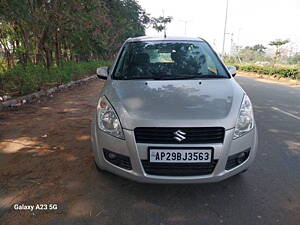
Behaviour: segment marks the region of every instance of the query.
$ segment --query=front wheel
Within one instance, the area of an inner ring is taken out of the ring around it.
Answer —
[[[235,175],[241,175],[246,172],[247,172],[248,169],[246,169],[237,174]]]
[[[104,170],[100,168],[97,164],[95,160],[94,159],[94,163],[96,167],[96,168],[99,172],[103,172]]]

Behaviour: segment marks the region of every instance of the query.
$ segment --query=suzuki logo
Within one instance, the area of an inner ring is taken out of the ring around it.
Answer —
[[[178,131],[174,132],[174,136],[175,134],[174,139],[177,140],[179,142],[184,141],[182,140],[186,139],[185,134],[186,136],[186,133],[180,130],[176,130]]]

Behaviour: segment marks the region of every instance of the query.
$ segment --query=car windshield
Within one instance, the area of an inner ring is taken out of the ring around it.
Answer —
[[[131,80],[132,79],[192,79],[203,78],[228,78],[230,77],[218,58],[206,42],[202,41],[151,41],[147,42],[130,42],[125,45],[119,59],[115,70],[113,74],[113,79]]]

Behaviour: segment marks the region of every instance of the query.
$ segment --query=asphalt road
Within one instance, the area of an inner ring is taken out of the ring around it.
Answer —
[[[79,145],[81,153],[75,151],[73,155],[78,160],[72,161],[73,168],[65,167],[65,171],[59,171],[62,175],[57,177],[57,186],[62,185],[61,189],[54,189],[49,186],[42,190],[44,194],[48,191],[49,196],[62,196],[56,199],[62,208],[58,214],[49,212],[47,216],[35,217],[29,213],[24,213],[20,221],[25,220],[31,224],[94,224],[117,225],[215,225],[219,224],[238,225],[300,225],[300,88],[291,87],[280,84],[258,81],[251,78],[237,77],[237,79],[252,100],[259,134],[259,142],[257,158],[251,168],[241,176],[234,177],[219,183],[208,184],[176,185],[142,184],[127,180],[108,173],[99,173],[92,164],[92,158],[90,152],[83,156],[84,166],[78,158],[85,148],[90,148],[89,140]],[[18,217],[18,213],[2,205],[3,224],[14,224],[9,222]],[[79,93],[78,102],[86,100],[90,106],[96,103],[98,93],[90,93],[84,100]],[[33,197],[22,198],[23,202],[30,202],[50,201],[50,199],[37,194]],[[89,121],[77,120],[77,128],[87,132]],[[98,90],[100,83],[93,84],[94,88],[86,87],[82,92]],[[67,139],[64,148],[64,154],[72,154]],[[51,163],[55,163],[57,155],[51,155]],[[46,182],[44,175],[38,182]],[[30,186],[33,191],[41,186]],[[83,106],[73,104],[73,109]],[[6,189],[7,194],[15,193],[10,190]],[[0,201],[4,199],[5,195],[0,195]],[[49,158],[42,158],[46,164]],[[8,177],[8,182],[13,183],[12,179]],[[59,106],[54,103],[50,107]],[[67,160],[60,163],[70,163]],[[52,118],[54,113],[47,116]],[[30,129],[37,129],[32,125]],[[58,139],[57,144],[63,141]],[[57,173],[56,168],[51,169]],[[60,190],[64,194],[59,195]]]

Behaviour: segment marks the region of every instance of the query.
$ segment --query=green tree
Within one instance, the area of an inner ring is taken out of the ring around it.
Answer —
[[[261,44],[257,44],[252,47],[249,48],[251,49],[262,54],[264,54],[266,49],[268,49],[266,47]]]
[[[0,0],[0,32],[1,48],[8,48],[4,51],[7,64],[14,66],[15,62],[26,64],[27,63],[41,64],[42,63],[48,67],[54,64],[58,65],[64,61],[87,61],[112,58],[124,40],[130,37],[144,35],[146,25],[150,23],[148,15],[135,0],[27,0]]]
[[[171,22],[173,18],[169,16],[165,17],[163,16],[161,16],[157,18],[154,17],[152,18],[150,23],[152,24],[153,30],[154,28],[157,32],[161,32],[164,31],[164,35],[166,38],[166,32],[167,24],[171,23]]]
[[[288,58],[287,61],[289,64],[299,64],[300,66],[300,53],[298,53]]]
[[[246,47],[241,49],[238,53],[239,57],[240,57],[241,61],[246,62],[250,62],[265,61],[269,61],[270,59],[266,56],[265,51],[265,49],[267,48],[260,44],[256,44],[258,45],[250,46],[246,46]]]
[[[276,49],[273,65],[274,66],[279,59],[280,59],[282,51],[281,47],[286,44],[289,43],[289,40],[284,40],[278,39],[273,41],[272,41],[268,44],[271,46],[275,46],[276,48]]]

